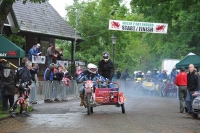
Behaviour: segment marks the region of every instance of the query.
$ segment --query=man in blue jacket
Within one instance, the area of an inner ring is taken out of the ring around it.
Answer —
[[[163,72],[157,75],[157,77],[160,81],[161,80],[169,78],[167,76],[167,71],[165,70],[163,70]]]
[[[32,55],[37,56],[41,55],[42,52],[40,50],[40,44],[38,43],[39,44],[35,45],[29,50],[28,55],[28,60],[32,61]]]

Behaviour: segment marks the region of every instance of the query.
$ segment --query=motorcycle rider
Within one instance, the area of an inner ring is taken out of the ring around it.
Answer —
[[[171,72],[170,74],[170,78],[172,83],[175,83],[175,79],[178,74],[178,72],[175,67],[174,67]]]
[[[146,76],[147,81],[150,82],[151,78],[151,71],[147,71]]]
[[[77,82],[80,83],[84,81],[90,80],[94,81],[101,80],[103,82],[105,82],[105,80],[101,75],[97,73],[97,66],[91,63],[90,62],[87,66],[87,70],[83,71],[76,79]],[[84,104],[84,84],[79,90],[81,100],[80,105],[81,106],[85,105]],[[94,86],[96,86],[96,84],[98,83],[94,82]]]
[[[158,71],[157,73],[158,70],[155,68],[154,67],[153,72],[151,76],[152,79],[157,80]]]
[[[169,78],[167,76],[167,71],[165,70],[163,70],[163,72],[157,75],[157,77],[160,81],[161,80]]]
[[[143,78],[144,77],[141,70],[140,69],[136,75],[136,78]]]
[[[110,60],[110,54],[108,52],[104,52],[103,54],[103,58],[100,62],[99,60],[98,72],[99,74],[108,79],[110,80],[108,81],[112,81],[112,79],[114,75],[114,65],[113,61]]]

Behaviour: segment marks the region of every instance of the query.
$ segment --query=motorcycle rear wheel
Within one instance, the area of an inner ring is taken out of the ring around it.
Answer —
[[[125,103],[121,104],[122,113],[124,114],[125,112],[125,108],[124,104]]]
[[[87,94],[87,101],[86,99],[87,105],[87,114],[90,115],[91,114],[91,110],[90,97],[91,97],[90,94]]]

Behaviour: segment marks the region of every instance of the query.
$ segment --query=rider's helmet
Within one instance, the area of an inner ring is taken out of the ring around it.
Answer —
[[[147,74],[151,74],[151,71],[147,71]]]
[[[167,72],[167,70],[163,70],[163,73],[166,74]]]
[[[155,68],[153,69],[154,73],[157,73],[158,70]]]
[[[140,69],[138,72],[139,75],[142,75],[142,71]]]
[[[106,62],[109,60],[110,56],[109,52],[104,52],[102,56],[103,56],[103,60]]]
[[[94,74],[98,73],[97,72],[97,66],[91,63],[90,62],[87,66],[88,71]]]

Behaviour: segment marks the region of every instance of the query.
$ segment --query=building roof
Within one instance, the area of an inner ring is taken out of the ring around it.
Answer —
[[[70,26],[67,23],[51,5],[49,2],[41,3],[42,4],[27,2],[25,5],[21,2],[23,1],[16,1],[13,5],[13,9],[14,15],[16,19],[18,27],[19,27],[20,31],[25,32],[29,32],[41,34],[49,35],[59,39],[74,40],[75,36],[75,30]],[[80,36],[76,34],[77,41],[81,41],[81,37]]]

